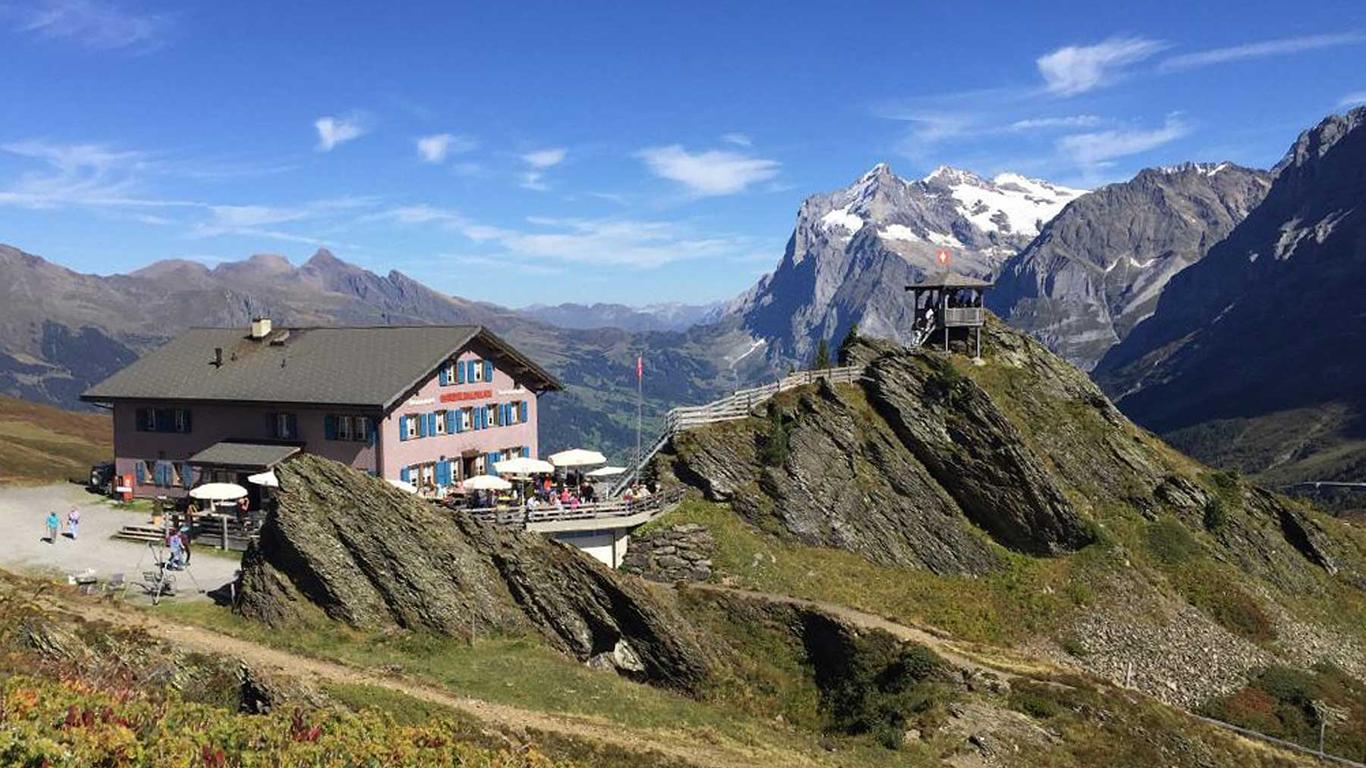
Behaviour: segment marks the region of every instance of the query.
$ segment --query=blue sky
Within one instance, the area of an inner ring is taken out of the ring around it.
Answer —
[[[188,3],[0,0],[0,240],[82,271],[117,273],[168,257],[213,263],[273,251],[301,264],[319,245],[375,271],[400,270],[444,291],[499,303],[707,301],[733,296],[778,261],[802,197],[848,184],[877,161],[888,161],[901,176],[920,176],[943,162],[991,175],[1004,169],[1087,188],[1127,177],[1144,166],[1194,160],[1273,165],[1303,127],[1366,99],[1366,8],[1360,2],[1266,3],[1019,4],[802,2],[706,3]]]

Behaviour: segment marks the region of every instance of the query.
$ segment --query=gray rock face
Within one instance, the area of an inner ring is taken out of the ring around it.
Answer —
[[[1025,246],[1064,205],[1084,192],[1005,173],[989,181],[964,171],[942,167],[922,180],[909,181],[894,175],[889,167],[880,163],[847,189],[808,198],[801,206],[794,231],[779,266],[729,307],[725,316],[737,317],[754,338],[764,340],[769,361],[808,360],[820,338],[839,340],[855,321],[865,335],[906,340],[913,323],[903,286],[938,268],[937,252],[949,250],[954,270],[975,275],[991,274],[1007,258]]]
[[[1366,413],[1366,358],[1359,353],[1366,328],[1361,312],[1366,275],[1366,170],[1366,109],[1359,108],[1344,116],[1332,116],[1302,135],[1277,167],[1275,179],[1263,202],[1201,261],[1172,278],[1154,314],[1107,354],[1096,369],[1097,378],[1131,417],[1154,431],[1167,432],[1221,419],[1254,418],[1296,409],[1343,408],[1358,415],[1340,426],[1359,436],[1359,413]],[[1268,455],[1267,465],[1294,453],[1294,446],[1277,445]]]
[[[633,533],[629,548],[622,564],[622,571],[639,574],[651,580],[669,583],[688,581],[705,582],[712,577],[712,560],[716,545],[713,535],[703,525],[689,523],[651,529],[643,529]]]
[[[1151,314],[1170,277],[1199,260],[1259,203],[1270,185],[1270,174],[1228,163],[1190,164],[1141,171],[1133,180],[1100,188],[1069,203],[1024,250],[1004,263],[995,289],[987,295],[989,306],[1011,325],[1031,333],[1064,358],[1088,371],[1106,351]]]
[[[331,617],[362,628],[396,626],[467,638],[470,632],[537,632],[553,646],[584,661],[606,654],[617,669],[667,687],[692,691],[708,675],[708,656],[686,622],[641,581],[612,572],[577,551],[534,534],[516,533],[451,515],[341,464],[305,455],[280,467],[279,508],[267,518],[259,540],[244,556],[239,608],[242,614],[283,628],[301,617],[310,603]]]
[[[699,487],[713,500],[730,502],[733,509],[761,529],[777,527],[805,544],[849,549],[881,564],[926,568],[938,573],[985,573],[1000,565],[987,540],[972,530],[957,503],[905,447],[888,425],[870,414],[870,405],[859,390],[823,386],[800,394],[784,411],[791,448],[783,466],[766,466],[759,457],[759,447],[766,439],[767,419],[756,418],[688,432],[675,437],[671,459],[676,476]]]

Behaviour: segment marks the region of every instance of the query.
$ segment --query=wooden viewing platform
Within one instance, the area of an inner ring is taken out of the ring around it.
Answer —
[[[905,291],[913,293],[912,306],[915,322],[915,346],[919,346],[936,333],[942,334],[944,352],[949,352],[950,339],[954,329],[963,329],[975,343],[975,355],[981,357],[981,328],[985,323],[984,293],[994,285],[992,281],[945,271],[924,277],[920,282],[905,287]]]

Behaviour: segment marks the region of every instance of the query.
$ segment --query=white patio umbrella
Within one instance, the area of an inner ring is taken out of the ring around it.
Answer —
[[[623,474],[628,470],[624,467],[614,466],[607,466],[588,472],[586,476],[590,478],[603,478],[612,477]]]
[[[570,449],[553,454],[547,458],[556,468],[568,468],[604,464],[606,460],[605,456],[600,452],[584,449]]]
[[[397,479],[392,479],[386,478],[387,483],[396,488],[414,494],[418,492],[418,488],[413,484]]]
[[[545,474],[553,473],[555,468],[551,463],[542,460],[525,457],[517,457],[493,463],[495,470],[501,475],[522,475]]]
[[[248,476],[247,480],[252,483],[261,486],[274,488],[279,487],[278,479],[273,471],[268,470],[264,472]]]
[[[234,501],[248,496],[249,492],[241,486],[233,483],[210,483],[194,487],[190,492],[190,497],[197,500],[220,501]]]
[[[463,487],[465,491],[483,490],[492,490],[497,491],[508,490],[512,487],[510,482],[497,476],[489,475],[478,475],[466,479],[463,483]]]

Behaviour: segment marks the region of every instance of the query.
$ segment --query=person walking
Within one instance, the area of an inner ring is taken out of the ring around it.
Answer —
[[[50,511],[46,519],[47,541],[50,544],[54,544],[57,537],[60,524],[60,519],[55,511]]]
[[[80,512],[76,507],[72,507],[67,516],[67,521],[70,538],[74,541],[77,539],[80,517]]]

